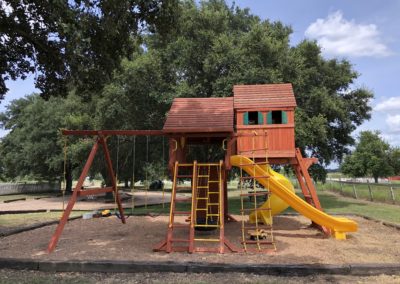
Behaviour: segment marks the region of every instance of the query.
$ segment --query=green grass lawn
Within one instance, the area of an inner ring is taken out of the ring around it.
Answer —
[[[318,193],[322,206],[327,213],[344,214],[358,214],[381,220],[400,224],[400,207],[397,205],[379,203],[375,203],[339,196],[327,191],[319,191]],[[61,212],[49,212],[46,213],[12,214],[0,215],[0,226],[7,227],[16,227],[60,219],[61,215]],[[165,203],[164,209],[162,205],[150,205],[146,207],[138,207],[134,208],[133,213],[135,215],[141,215],[150,213],[155,214],[169,214],[169,204]],[[233,194],[229,199],[229,212],[233,214],[240,214],[240,207],[241,209],[240,199],[237,194]],[[190,211],[190,204],[185,204],[181,203],[177,205],[177,210],[184,211]],[[80,211],[74,211],[71,216],[78,216],[86,212]],[[132,210],[129,208],[124,211],[128,215],[132,215]],[[246,209],[253,205],[246,199]],[[296,211],[290,208],[286,212],[292,213]]]
[[[0,215],[0,227],[8,227],[6,228],[26,226],[38,223],[48,222],[49,221],[58,220],[61,218],[62,212],[45,212],[41,213],[37,213],[17,214],[8,214]],[[80,216],[85,212],[81,211],[75,211],[69,216],[71,217]]]
[[[29,199],[41,198],[48,197],[54,197],[62,193],[60,192],[50,192],[46,193],[41,193],[23,194],[4,195],[0,195],[0,203],[4,202],[4,201],[16,199],[25,198],[28,200]]]
[[[325,212],[337,214],[358,214],[384,221],[392,222],[400,224],[400,207],[397,205],[379,203],[375,203],[352,199],[336,195],[332,193],[324,191],[319,191],[318,194],[320,201]],[[146,209],[143,207],[133,209],[134,214],[145,214],[149,212],[159,214],[169,214],[169,205],[165,203],[165,209],[160,205],[156,205],[150,206]],[[239,197],[235,196],[229,198],[229,212],[233,214],[240,214],[240,210],[241,206]],[[190,204],[177,204],[177,208],[182,211],[190,211]],[[246,204],[245,207],[248,208],[253,205],[246,200],[245,199]],[[296,212],[290,208],[286,212],[292,213]],[[127,208],[126,213],[131,215],[131,210]]]

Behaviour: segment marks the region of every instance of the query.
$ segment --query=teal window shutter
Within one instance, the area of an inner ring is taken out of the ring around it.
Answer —
[[[248,112],[245,112],[243,118],[243,123],[244,125],[248,125],[249,123],[249,116]]]
[[[258,124],[260,125],[264,124],[263,113],[262,112],[258,112]]]
[[[272,124],[272,113],[270,110],[267,114],[267,124]]]
[[[284,111],[282,111],[282,124],[287,124],[288,122],[287,113]]]

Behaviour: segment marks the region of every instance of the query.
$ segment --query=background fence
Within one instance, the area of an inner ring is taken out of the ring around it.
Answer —
[[[328,180],[325,184],[318,183],[316,187],[320,190],[329,190],[334,191],[344,196],[351,197],[357,199],[361,199],[365,200],[382,202],[394,204],[400,204],[400,183],[372,183],[368,182],[364,183],[347,181],[335,180]]]
[[[60,191],[60,187],[61,188],[59,183],[0,183],[0,195],[16,194],[35,193],[51,192]]]

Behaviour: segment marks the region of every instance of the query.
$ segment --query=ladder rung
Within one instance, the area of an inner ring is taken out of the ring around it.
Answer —
[[[206,205],[211,206],[221,205],[218,203],[209,203]]]
[[[221,216],[218,214],[207,214],[207,216]]]
[[[213,181],[215,180],[213,180],[207,181],[210,183],[218,183],[221,181],[217,180]]]
[[[192,212],[182,211],[176,211],[175,210],[174,215],[190,215],[191,213]]]
[[[188,167],[193,166],[193,164],[178,164],[178,167]]]
[[[177,185],[176,190],[191,189],[193,188],[190,186],[178,186]]]
[[[190,198],[178,198],[174,200],[177,202],[190,202],[193,200]]]
[[[250,179],[265,178],[269,178],[271,176],[247,176],[239,178],[243,180]]]
[[[196,200],[208,200],[208,197],[197,197]]]
[[[208,194],[219,194],[219,192],[208,192]]]
[[[199,211],[205,211],[209,209],[207,208],[197,208],[194,210]]]
[[[176,178],[191,178],[194,176],[190,175],[177,175]]]
[[[210,188],[207,186],[197,186],[197,188]]]
[[[195,238],[194,241],[198,241],[209,242],[218,242],[221,240],[219,239],[209,239],[199,238]]]
[[[266,241],[259,239],[261,240],[255,241],[257,240],[247,240],[243,242],[242,240],[241,243],[241,244],[245,243],[246,244],[274,244],[274,242],[272,241]]]
[[[269,195],[269,192],[265,191],[267,192],[260,192],[252,193],[240,194],[241,197],[258,196],[262,196]]]
[[[187,239],[172,239],[169,241],[174,242],[189,242],[189,240]]]
[[[243,208],[245,209],[241,209],[240,212],[244,212],[259,211],[270,211],[273,209],[269,208],[255,208],[257,209],[251,208]]]
[[[204,177],[209,177],[209,175],[198,175],[197,177],[201,178]]]

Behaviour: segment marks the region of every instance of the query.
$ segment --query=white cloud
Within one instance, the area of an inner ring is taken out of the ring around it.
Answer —
[[[386,118],[386,122],[388,126],[390,131],[393,132],[399,132],[400,134],[400,114],[392,115],[388,114]]]
[[[390,97],[390,98],[376,105],[374,109],[376,111],[400,111],[400,97]]]
[[[330,55],[351,56],[378,56],[378,57],[391,55],[391,53],[387,46],[381,42],[380,34],[376,25],[372,24],[358,24],[353,20],[345,20],[341,11],[337,11],[330,14],[324,19],[318,19],[309,26],[305,32],[306,36],[313,39],[316,39],[321,46],[323,52]]]

